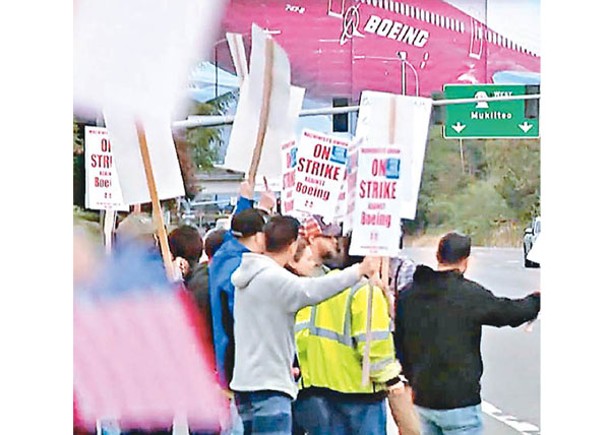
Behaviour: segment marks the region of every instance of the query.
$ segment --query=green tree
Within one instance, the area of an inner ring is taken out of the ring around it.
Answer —
[[[430,128],[419,195],[416,220],[407,222],[405,226],[408,233],[428,233],[434,235],[456,228],[471,234],[476,244],[491,244],[514,245],[520,238],[523,225],[539,210],[540,172],[539,140],[497,139],[463,140],[463,157],[458,140],[445,140],[440,126],[435,125]]]
[[[192,198],[198,191],[195,173],[211,169],[218,158],[218,150],[222,143],[221,129],[217,127],[194,127],[175,131],[174,136],[177,152],[185,183],[187,196]],[[236,93],[229,92],[205,103],[192,102],[188,115],[224,115],[230,106],[236,99]]]
[[[457,229],[470,235],[474,244],[479,245],[488,245],[493,233],[505,225],[509,225],[515,217],[514,211],[496,190],[492,182],[488,180],[474,180],[460,193],[454,197],[451,203],[451,227],[444,228],[448,230]]]
[[[515,211],[517,219],[522,222],[530,220],[539,211],[540,201],[540,144],[538,139],[522,139],[518,140],[496,140],[486,145],[486,152],[490,168],[489,175],[493,182],[497,191],[505,200],[509,207]]]
[[[73,119],[73,205],[84,207],[85,203],[85,173],[84,150],[84,142],[82,128],[77,122],[76,119]]]
[[[417,215],[415,221],[407,221],[406,228],[409,232],[421,231],[429,227],[436,227],[441,226],[451,219],[451,209],[450,205],[452,198],[468,185],[473,177],[462,169],[460,152],[458,140],[445,140],[442,136],[441,126],[431,126],[429,133],[418,200]]]

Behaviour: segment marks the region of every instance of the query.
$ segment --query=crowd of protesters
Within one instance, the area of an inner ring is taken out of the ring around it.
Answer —
[[[482,325],[515,327],[536,318],[540,308],[539,291],[517,300],[497,297],[484,287],[464,277],[471,249],[471,238],[458,233],[448,233],[439,241],[436,269],[416,264],[402,255],[391,260],[388,287],[379,281],[380,259],[376,257],[354,257],[349,255],[350,236],[342,234],[341,227],[314,215],[301,220],[277,213],[274,195],[266,191],[255,208],[252,185],[244,181],[229,230],[212,229],[202,237],[196,228],[185,225],[171,231],[168,237],[176,274],[196,305],[206,327],[202,339],[212,351],[216,380],[224,391],[230,415],[208,433],[225,434],[307,434],[311,435],[386,434],[388,408],[401,434],[447,434],[482,435],[480,384],[482,365],[480,350]],[[145,241],[152,266],[147,276],[150,282],[166,279],[151,218],[134,213],[121,222],[116,231],[116,256],[119,263],[129,255],[132,240]],[[84,267],[75,262],[75,279],[85,282],[79,273]],[[168,427],[161,431],[145,433],[171,433]],[[89,257],[78,257],[84,265]],[[369,366],[365,368],[366,350]]]

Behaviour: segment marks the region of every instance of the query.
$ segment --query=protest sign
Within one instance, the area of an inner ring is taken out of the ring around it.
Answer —
[[[358,152],[364,139],[358,138],[349,144],[348,153],[348,159],[345,182],[345,188],[346,192],[345,199],[346,206],[345,213],[343,220],[343,234],[346,235],[353,229],[353,218],[355,207],[357,184]]]
[[[136,125],[133,118],[123,111],[115,110],[104,111],[104,116],[113,150],[118,177],[124,202],[129,205],[134,204],[152,202],[152,197],[146,173],[144,156],[142,155]],[[150,162],[158,197],[161,200],[185,196],[185,190],[174,141],[171,130],[170,118],[147,114],[141,118],[146,140]]]
[[[334,220],[339,222],[344,220],[346,215],[347,209],[347,170],[345,172],[339,193],[337,204],[335,212],[335,216]]]
[[[124,204],[117,174],[111,142],[109,138],[107,129],[103,127],[86,126],[85,129],[85,202],[86,208],[96,210],[113,210],[128,211],[129,207]]]
[[[403,185],[401,181],[401,149],[394,147],[378,148],[365,144],[358,150],[357,189],[353,221],[353,234],[349,254],[356,255],[393,256],[399,251],[400,225],[399,213],[401,206],[401,197]]]
[[[281,181],[281,167],[277,163],[277,157],[281,151],[281,145],[292,138],[304,97],[305,89],[290,85],[290,66],[287,53],[258,26],[252,25],[252,50],[250,60],[250,72],[245,78],[241,87],[239,99],[223,167],[250,174],[252,159],[258,144],[260,147],[259,160],[255,169],[256,177],[255,184],[260,184],[265,175],[271,184]],[[269,54],[267,46],[270,42],[272,49]],[[266,71],[270,71],[270,80],[268,75]]]
[[[296,167],[297,161],[296,157],[298,148],[297,148],[295,140],[291,140],[291,141],[284,143],[281,148],[282,187],[281,190],[281,210],[283,215],[293,215],[294,211],[294,199],[295,177]]]
[[[373,91],[362,91],[356,131],[356,137],[365,139],[371,144],[388,144],[395,145],[402,149],[401,183],[403,184],[400,217],[410,219],[415,218],[429,126],[432,104],[432,100],[428,98],[405,96]],[[389,128],[393,118],[395,127]]]
[[[338,198],[346,169],[348,146],[350,142],[310,130],[304,129],[298,145],[294,193],[294,210],[305,213],[321,215],[329,221],[334,220]]]

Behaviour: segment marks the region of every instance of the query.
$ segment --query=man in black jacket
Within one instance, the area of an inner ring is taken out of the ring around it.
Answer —
[[[515,327],[536,318],[540,308],[540,293],[536,292],[522,299],[512,299],[496,297],[482,286],[464,277],[471,249],[470,237],[455,233],[448,233],[440,240],[437,253],[438,267],[437,272],[426,266],[418,266],[415,272],[411,289],[400,294],[397,306],[395,334],[396,351],[403,367],[404,374],[412,386],[415,405],[420,417],[423,435],[437,435],[457,433],[461,435],[482,435],[480,384],[483,368],[480,350],[482,325]]]

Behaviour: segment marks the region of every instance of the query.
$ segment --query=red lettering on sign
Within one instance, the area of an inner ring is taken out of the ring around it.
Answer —
[[[298,171],[307,173],[311,175],[334,180],[338,180],[340,167],[338,166],[327,163],[315,161],[304,157],[300,157],[298,161]]]
[[[385,199],[396,199],[396,187],[397,183],[394,181],[366,181],[364,180],[360,182],[360,198]]]
[[[94,186],[96,187],[107,188],[111,187],[111,180],[109,179],[105,179],[97,177],[94,177]]]
[[[361,225],[368,226],[383,226],[387,228],[391,227],[391,215],[379,213],[375,214],[369,214],[365,212],[362,212],[361,217]]]
[[[105,138],[102,138],[101,143],[101,151],[104,152],[111,152],[111,150],[110,141]]]
[[[295,183],[295,172],[292,171],[292,172],[284,174],[283,179],[283,187],[284,189],[293,187]]]
[[[112,167],[112,156],[108,155],[100,154],[95,154],[91,155],[91,167],[94,168],[103,168],[108,169]]]
[[[329,197],[329,191],[312,186],[308,186],[303,183],[299,182],[296,185],[296,192],[306,195],[312,196],[316,198],[321,198],[322,200],[327,201]]]
[[[373,158],[372,165],[372,175],[377,176],[385,176],[386,174],[386,160],[374,159]]]
[[[321,158],[325,160],[329,160],[331,151],[331,148],[318,143],[318,144],[315,145],[314,149],[313,154],[315,158]]]

